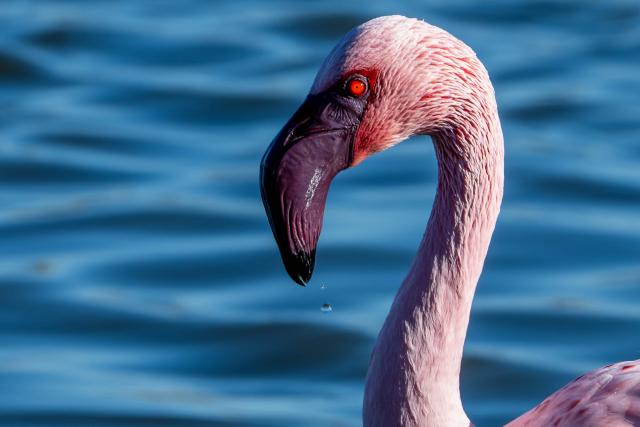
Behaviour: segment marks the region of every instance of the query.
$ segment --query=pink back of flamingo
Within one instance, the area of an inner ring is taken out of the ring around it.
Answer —
[[[393,15],[372,20],[349,32],[325,59],[307,99],[272,142],[261,164],[261,189],[266,211],[288,274],[302,286],[310,279],[329,185],[338,172],[415,134],[431,135],[439,165],[438,188],[427,229],[412,266],[396,296],[373,351],[367,375],[363,411],[364,426],[470,426],[462,405],[459,388],[460,367],[472,300],[498,216],[503,192],[503,139],[493,89],[486,70],[469,47],[445,31],[418,20]],[[640,369],[637,361],[608,366],[577,379],[516,420],[509,426],[640,426]]]

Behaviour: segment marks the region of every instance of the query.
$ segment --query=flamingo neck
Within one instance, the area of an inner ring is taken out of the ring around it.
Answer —
[[[441,426],[470,426],[462,406],[459,387],[460,368],[472,301],[498,215],[503,191],[503,139],[494,103],[478,116],[449,130],[432,136],[438,161],[438,188],[426,232],[410,271],[397,294],[373,351],[366,382],[364,410],[365,426],[391,425],[414,426],[436,425]]]

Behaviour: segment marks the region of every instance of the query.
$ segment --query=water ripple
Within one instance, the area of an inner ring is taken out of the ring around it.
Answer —
[[[0,125],[4,139],[0,147],[0,334],[0,425],[359,426],[364,376],[371,348],[398,286],[406,274],[425,227],[436,184],[436,165],[428,138],[417,138],[340,175],[331,189],[314,279],[306,290],[289,283],[261,206],[257,169],[266,146],[304,97],[324,56],[347,29],[376,15],[398,13],[425,18],[469,42],[485,63],[495,85],[506,141],[506,196],[476,298],[463,365],[463,396],[468,413],[477,425],[498,425],[527,409],[583,371],[618,360],[637,358],[640,285],[638,205],[640,201],[639,103],[640,6],[636,0],[594,2],[535,0],[482,2],[438,0],[423,4],[412,2],[245,2],[188,0],[179,4],[146,0],[122,2],[48,0],[32,4],[9,0],[0,9]],[[335,309],[329,314],[320,311],[327,301]]]

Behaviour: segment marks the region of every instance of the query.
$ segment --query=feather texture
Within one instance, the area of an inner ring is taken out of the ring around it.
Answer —
[[[397,294],[375,345],[367,374],[363,412],[364,425],[386,427],[404,426],[467,427],[471,425],[462,405],[459,388],[460,365],[472,301],[499,212],[503,191],[503,139],[493,87],[486,70],[471,48],[445,31],[422,21],[398,16],[375,18],[355,28],[345,36],[324,61],[310,92],[319,93],[354,74],[365,75],[369,82],[371,95],[354,144],[354,164],[413,135],[426,133],[432,137],[438,162],[438,187],[427,229],[411,268]],[[636,360],[605,367],[577,379],[513,422],[508,426],[640,426],[640,364]]]

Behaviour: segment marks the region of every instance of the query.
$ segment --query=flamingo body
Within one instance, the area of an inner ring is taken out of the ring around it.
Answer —
[[[537,406],[510,423],[506,427],[547,427],[564,426],[605,427],[621,427],[640,426],[640,360],[635,360],[613,364],[590,372],[574,380],[550,396]]]
[[[338,43],[321,66],[307,99],[270,145],[261,164],[261,191],[266,210],[287,271],[296,282],[304,286],[311,276],[328,188],[333,177],[345,168],[354,166],[370,155],[417,134],[431,135],[438,163],[438,187],[427,228],[410,271],[400,287],[374,347],[367,374],[362,418],[366,427],[467,427],[471,424],[462,406],[459,387],[460,367],[472,301],[499,213],[503,192],[503,139],[494,92],[488,73],[471,48],[443,30],[419,20],[390,15],[372,20],[353,29]],[[640,367],[637,360],[604,367],[574,381],[508,426],[640,426]],[[349,91],[354,81],[358,91]]]

